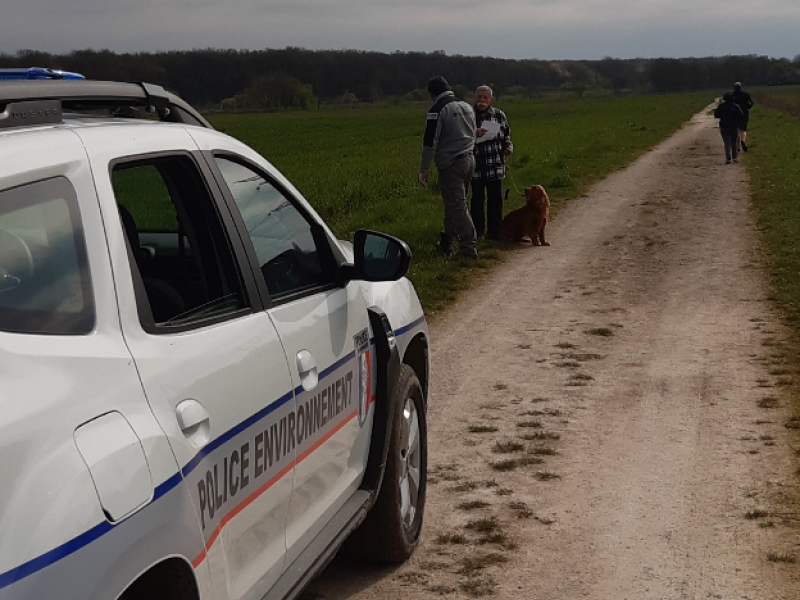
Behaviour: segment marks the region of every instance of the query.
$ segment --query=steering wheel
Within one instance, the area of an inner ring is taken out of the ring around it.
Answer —
[[[35,271],[33,257],[27,244],[21,237],[5,229],[0,228],[0,279],[8,280],[10,278],[15,279],[19,282],[29,278],[33,276]]]
[[[303,282],[302,270],[300,266],[294,248],[283,252],[273,258],[262,266],[262,272],[265,278],[269,292],[273,294],[278,293],[286,292],[301,286]]]

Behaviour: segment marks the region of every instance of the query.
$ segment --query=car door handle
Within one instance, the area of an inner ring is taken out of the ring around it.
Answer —
[[[297,353],[297,367],[301,385],[305,391],[311,391],[318,385],[318,371],[316,362],[312,354],[307,350],[302,350]]]
[[[193,399],[188,399],[179,403],[176,408],[176,416],[179,427],[189,442],[199,449],[209,441],[210,433],[210,415],[202,405],[197,401]]]

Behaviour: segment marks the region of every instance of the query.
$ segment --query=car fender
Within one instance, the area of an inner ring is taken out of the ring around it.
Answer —
[[[407,278],[402,278],[396,281],[386,282],[361,282],[367,305],[379,307],[386,315],[393,328],[393,332],[397,341],[398,350],[401,360],[405,362],[406,353],[412,340],[421,337],[427,346],[428,334],[428,328],[424,313],[413,285]]]
[[[371,505],[377,498],[385,469],[390,437],[390,424],[399,407],[393,405],[394,389],[398,379],[401,363],[395,336],[386,313],[376,306],[369,306],[369,316],[376,353],[376,398],[374,406],[372,433],[368,458],[365,472],[360,489],[372,492]]]

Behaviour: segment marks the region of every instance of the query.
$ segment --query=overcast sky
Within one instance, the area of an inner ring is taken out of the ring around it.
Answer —
[[[703,56],[737,54],[753,54],[792,58],[800,52],[800,0],[496,0],[481,2],[474,0],[115,0],[2,0],[0,11],[0,52],[12,53],[25,48],[61,53],[75,49],[94,48],[124,52],[203,48],[263,49],[296,46],[312,49],[354,49],[386,52],[443,50],[448,54],[481,55],[509,58],[576,59]]]

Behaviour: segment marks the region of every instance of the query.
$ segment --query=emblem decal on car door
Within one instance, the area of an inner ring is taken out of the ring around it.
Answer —
[[[359,397],[358,412],[359,426],[363,427],[369,406],[371,391],[371,365],[369,349],[369,330],[366,328],[354,336],[355,352],[358,360],[359,376]]]

